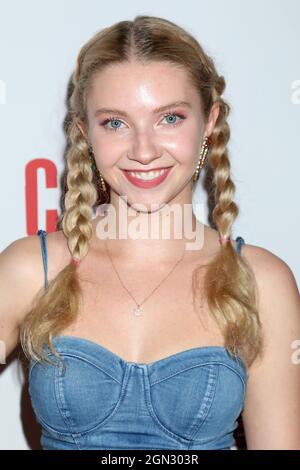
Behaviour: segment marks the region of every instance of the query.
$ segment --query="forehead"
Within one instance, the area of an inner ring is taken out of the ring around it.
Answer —
[[[116,107],[124,109],[152,109],[162,104],[181,100],[189,101],[195,104],[195,101],[200,100],[197,92],[191,85],[187,72],[173,64],[162,62],[153,62],[145,64],[134,62],[128,63],[115,64],[108,66],[94,76],[87,100],[88,107],[92,111],[99,107]]]

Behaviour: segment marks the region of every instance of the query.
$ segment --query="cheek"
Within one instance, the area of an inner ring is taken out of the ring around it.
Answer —
[[[109,168],[115,165],[118,160],[120,159],[120,155],[122,155],[124,151],[122,145],[118,144],[117,140],[113,141],[108,139],[99,138],[95,138],[93,142],[94,142],[94,151],[98,165],[103,168]]]
[[[183,163],[193,163],[198,156],[200,152],[202,135],[202,123],[197,119],[190,117],[187,123],[183,123],[182,127],[177,130],[172,136],[170,143],[170,151],[172,147],[172,150],[175,157]]]
[[[120,131],[106,130],[99,124],[95,124],[92,130],[92,134],[94,147],[98,155],[100,155],[102,161],[102,155],[104,162],[108,157],[109,160],[118,158],[126,152],[130,145],[128,138],[124,132]]]
[[[192,164],[198,156],[199,152],[200,145],[199,132],[192,132],[186,133],[181,135],[176,138],[174,138],[172,143],[169,148],[170,152],[173,156],[179,163],[186,164]]]

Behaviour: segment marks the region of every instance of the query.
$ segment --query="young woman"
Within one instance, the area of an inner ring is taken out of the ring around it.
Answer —
[[[241,414],[248,449],[300,449],[300,370],[293,356],[295,342],[300,339],[300,307],[299,294],[293,273],[284,261],[266,249],[247,244],[242,236],[232,239],[232,229],[238,214],[227,146],[230,135],[227,119],[230,107],[222,97],[225,86],[224,78],[218,75],[212,60],[190,34],[167,19],[138,15],[133,21],[122,21],[97,33],[81,48],[73,76],[70,100],[65,204],[59,230],[50,234],[40,229],[36,235],[16,240],[3,251],[0,258],[1,336],[9,354],[20,341],[29,361],[29,389],[36,417],[42,428],[41,444],[45,449],[231,449],[234,443],[233,432]],[[212,215],[213,227],[206,226],[194,214],[192,200],[195,184],[204,165],[211,173],[209,193],[215,197]],[[200,232],[201,241],[188,249]],[[96,206],[107,211],[94,212]]]

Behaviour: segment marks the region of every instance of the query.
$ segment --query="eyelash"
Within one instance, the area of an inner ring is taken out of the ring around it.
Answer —
[[[163,119],[170,116],[176,116],[181,118],[181,120],[175,123],[169,123],[171,124],[169,125],[174,127],[181,124],[186,117],[183,114],[179,113],[172,112],[170,111],[163,116]],[[122,120],[115,116],[110,116],[110,117],[104,120],[100,125],[106,128],[106,130],[112,131],[116,131],[119,129],[117,128],[109,128],[105,127],[108,123],[115,120],[123,122],[122,121]]]

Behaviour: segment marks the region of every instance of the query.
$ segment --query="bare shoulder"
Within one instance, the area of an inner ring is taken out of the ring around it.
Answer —
[[[280,257],[265,248],[257,246],[245,244],[242,249],[242,254],[249,264],[254,272],[257,284],[259,315],[265,340],[262,361],[255,361],[250,370],[253,380],[255,376],[259,380],[262,373],[266,375],[266,369],[274,367],[276,360],[278,365],[282,361],[286,366],[291,362],[291,358],[293,351],[293,345],[300,341],[300,294],[295,276],[290,266]]]
[[[290,266],[280,257],[266,248],[245,243],[242,248],[242,255],[251,267],[252,268],[259,286],[259,292],[262,297],[260,298],[266,300],[271,293],[273,298],[274,294],[270,289],[275,286],[276,283],[280,283],[282,287],[278,294],[282,293],[285,288],[290,289],[299,294],[294,274]]]
[[[247,258],[250,260],[256,261],[264,263],[273,262],[271,261],[279,260],[284,263],[284,261],[274,253],[269,250],[265,247],[263,247],[256,245],[249,244],[245,241],[242,248],[242,254]]]
[[[35,281],[39,276],[39,267],[40,263],[38,261],[40,255],[39,252],[39,239],[37,235],[30,235],[12,241],[0,254],[0,267],[2,279],[8,289],[21,288],[21,286],[25,286],[24,291],[28,291],[28,288],[33,285]]]
[[[300,339],[300,298],[298,286],[293,272],[289,265],[280,257],[264,248],[245,244],[242,250],[242,254],[249,263],[253,270],[257,281],[259,300],[259,316],[261,321],[264,338],[264,345],[262,357],[251,365],[248,371],[248,378],[244,409],[242,414],[247,444],[247,449],[300,449],[300,426],[299,422],[300,404],[300,385],[299,362],[295,360]]]
[[[43,271],[38,236],[27,236],[15,240],[8,245],[0,254],[0,296],[1,300],[0,307],[0,339],[5,344],[7,356],[12,352],[19,342],[19,333],[20,325],[31,307],[35,295],[43,285]]]
[[[9,294],[13,300],[14,308],[14,312],[17,317],[16,321],[21,322],[24,316],[28,310],[35,295],[44,285],[45,278],[40,238],[38,235],[29,235],[12,241],[0,254],[0,275],[2,287]],[[63,266],[64,261],[67,262],[67,256],[66,241],[61,232],[47,233],[48,274],[48,277],[55,276]]]

